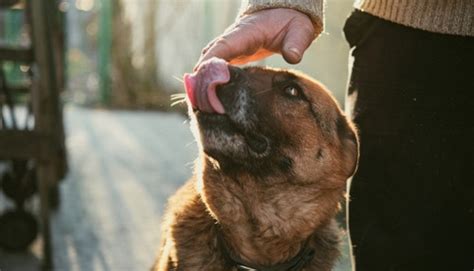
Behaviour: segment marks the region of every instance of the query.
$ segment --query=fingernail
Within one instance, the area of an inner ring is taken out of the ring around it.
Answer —
[[[302,55],[300,51],[295,47],[290,47],[286,49],[283,55],[284,58],[288,63],[292,64],[296,64],[300,62],[302,57]]]
[[[293,47],[292,47],[288,49],[290,52],[294,53],[297,58],[300,58],[301,57],[301,53],[300,52],[297,48]]]

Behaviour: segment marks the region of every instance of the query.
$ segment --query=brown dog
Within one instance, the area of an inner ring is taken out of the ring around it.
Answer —
[[[185,77],[189,100],[192,128],[200,148],[200,156],[197,163],[195,176],[170,199],[168,211],[164,218],[161,249],[153,270],[158,271],[178,270],[183,271],[275,270],[331,270],[339,252],[339,230],[334,219],[346,187],[346,181],[355,171],[358,154],[358,141],[353,125],[346,119],[334,99],[322,85],[299,73],[256,67],[240,69],[215,59],[202,65],[197,74]]]

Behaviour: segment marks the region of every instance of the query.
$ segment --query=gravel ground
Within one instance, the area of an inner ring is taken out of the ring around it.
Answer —
[[[152,112],[135,112],[94,110],[68,106],[65,110],[65,115],[69,155],[70,171],[67,177],[61,185],[62,205],[52,218],[54,261],[56,270],[64,271],[68,270],[101,271],[111,270],[122,271],[148,270],[152,263],[159,243],[160,223],[166,200],[175,190],[191,176],[193,163],[197,150],[186,120],[181,115]],[[11,254],[0,251],[0,271],[28,271],[37,269],[40,256],[39,249],[41,240],[38,240],[26,254]],[[349,271],[350,267],[346,245],[344,255],[335,271]],[[0,207],[5,206],[5,200],[0,197]]]

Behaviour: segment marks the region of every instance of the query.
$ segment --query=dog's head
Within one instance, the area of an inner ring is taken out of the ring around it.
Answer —
[[[345,180],[354,173],[357,164],[358,150],[358,140],[353,126],[346,118],[329,92],[319,83],[300,73],[259,67],[240,68],[229,65],[221,60],[214,59],[203,64],[197,74],[185,76],[190,112],[195,128],[194,132],[203,154],[214,162],[223,171],[229,173],[245,171],[257,176],[278,174],[292,177],[294,182],[311,182],[329,175],[339,176]]]

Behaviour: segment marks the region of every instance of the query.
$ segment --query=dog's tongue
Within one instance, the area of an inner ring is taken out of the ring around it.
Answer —
[[[230,75],[227,62],[218,58],[212,58],[201,64],[201,65],[195,73],[184,75],[184,82],[187,95],[193,108],[209,113],[217,113],[221,114],[225,113],[224,107],[216,94],[216,89],[218,85],[227,83],[230,79]]]

